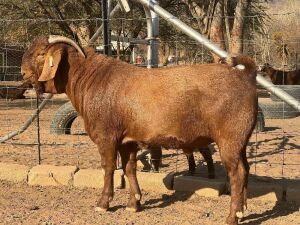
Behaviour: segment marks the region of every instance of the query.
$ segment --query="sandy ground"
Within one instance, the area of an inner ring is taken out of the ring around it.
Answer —
[[[128,190],[116,190],[114,200],[111,204],[111,210],[107,212],[95,212],[94,208],[97,201],[100,196],[100,190],[92,189],[77,189],[69,187],[34,187],[23,184],[13,184],[1,181],[0,184],[1,189],[0,196],[0,224],[7,224],[11,225],[18,224],[37,224],[46,225],[69,224],[81,225],[84,224],[122,224],[126,225],[139,224],[178,224],[182,225],[201,224],[209,225],[216,224],[224,224],[228,212],[230,199],[229,196],[222,196],[218,198],[206,198],[186,193],[176,193],[172,192],[163,195],[153,192],[147,192],[143,191],[143,211],[136,213],[129,212],[125,210],[128,197]],[[267,224],[271,225],[300,224],[300,217],[299,206],[292,202],[270,203],[250,199],[246,213],[242,223],[248,225]]]

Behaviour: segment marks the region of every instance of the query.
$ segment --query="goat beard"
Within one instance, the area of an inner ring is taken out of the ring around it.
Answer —
[[[43,99],[43,94],[45,93],[45,89],[43,84],[41,84],[43,83],[38,81],[39,77],[36,72],[35,81],[35,88],[36,94],[38,99],[41,100]]]

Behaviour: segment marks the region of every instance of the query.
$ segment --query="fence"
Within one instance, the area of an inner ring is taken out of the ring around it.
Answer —
[[[49,34],[58,33],[65,34],[59,29],[59,24],[64,23],[71,27],[83,45],[87,45],[90,34],[86,27],[94,27],[94,31],[101,23],[101,19],[73,19],[69,20],[0,20],[2,31],[0,47],[0,98],[1,129],[0,137],[18,129],[26,120],[36,108],[36,100],[34,91],[30,89],[17,88],[20,77],[20,64],[23,51],[37,33]],[[41,150],[41,164],[76,165],[81,168],[99,168],[101,160],[96,147],[85,134],[80,118],[68,121],[71,125],[69,134],[56,134],[62,132],[52,132],[54,115],[61,106],[68,101],[66,95],[58,95],[49,101],[45,108],[39,115],[39,120],[34,121],[30,127],[23,133],[4,143],[0,144],[0,162],[6,162],[24,164],[32,166],[39,163],[39,150]],[[300,145],[299,130],[300,123],[299,114],[283,103],[273,101],[267,92],[259,91],[259,104],[264,116],[266,128],[262,131],[257,128],[252,135],[247,149],[249,161],[251,165],[251,173],[260,177],[269,177],[282,179],[284,185],[287,180],[295,180],[300,178],[299,163],[300,155],[298,150]],[[297,54],[300,50],[300,40],[295,38],[288,38],[284,39],[282,35],[274,38],[269,34],[261,35],[253,34],[251,39],[244,39],[244,53],[250,55],[260,64],[267,62],[278,68],[293,70],[299,66],[299,60]],[[164,65],[204,63],[212,61],[212,56],[203,46],[180,35],[176,35],[161,41],[160,60]],[[142,64],[146,54],[146,46],[138,43],[130,43],[113,42],[112,46],[114,56],[133,63]],[[186,171],[188,167],[186,159],[180,150],[163,150],[162,166],[160,170],[164,172],[179,171]],[[124,18],[118,18],[112,20],[112,26],[121,26],[119,33],[125,35],[133,20]],[[216,144],[211,149],[216,166],[217,176],[224,176],[225,172],[222,168]],[[202,176],[206,175],[205,163],[200,154],[195,153],[198,168],[196,174]],[[97,51],[102,51],[101,39],[97,39],[93,44]],[[25,95],[25,99],[11,100],[15,94]],[[298,85],[293,87],[295,93],[300,92]],[[280,54],[287,51],[284,46],[289,46],[289,54]],[[146,18],[136,18],[146,24]],[[255,16],[248,19],[254,23]],[[63,115],[56,114],[56,119]],[[143,164],[139,169],[145,169]],[[18,41],[16,37],[16,30],[18,34]]]

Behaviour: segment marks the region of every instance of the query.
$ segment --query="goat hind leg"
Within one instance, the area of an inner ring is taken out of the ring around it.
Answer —
[[[244,193],[246,190],[247,169],[245,168],[244,161],[242,157],[243,151],[245,151],[245,147],[242,152],[238,151],[233,151],[229,149],[224,149],[226,150],[220,148],[221,158],[224,165],[230,178],[231,196],[230,212],[227,218],[226,222],[230,225],[234,225],[238,224],[238,219],[243,217],[244,208],[243,210],[244,201],[246,193]]]
[[[243,195],[243,199],[244,209],[247,209],[247,195],[248,179],[250,167],[247,159],[246,153],[246,149],[242,151],[242,159],[246,174],[245,177],[245,182]]]
[[[199,150],[207,164],[208,174],[208,178],[210,179],[214,179],[215,177],[215,170],[214,166],[211,152],[209,148],[210,147],[206,147],[204,148],[200,148]]]
[[[196,166],[194,157],[193,153],[189,154],[186,154],[187,159],[188,161],[189,171],[189,175],[194,175],[196,170]]]

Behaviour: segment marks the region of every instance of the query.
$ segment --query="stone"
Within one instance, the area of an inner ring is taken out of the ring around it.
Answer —
[[[28,166],[16,164],[6,163],[0,163],[0,180],[5,180],[13,182],[26,182],[27,180],[29,168]]]
[[[34,167],[29,171],[28,178],[28,184],[30,185],[53,186],[66,185],[70,186],[73,185],[73,181],[74,175],[77,170],[77,166],[61,166],[43,165],[39,165]]]

